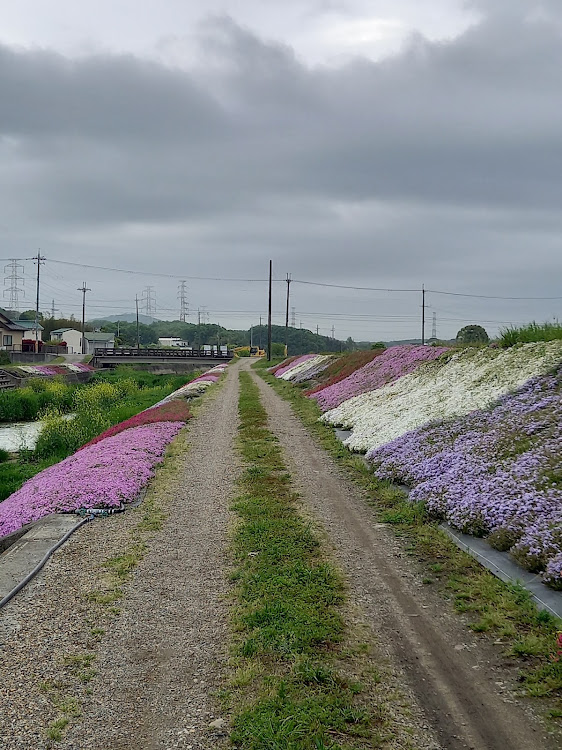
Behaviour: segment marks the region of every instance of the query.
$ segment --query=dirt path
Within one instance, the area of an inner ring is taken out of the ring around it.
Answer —
[[[238,466],[233,441],[237,428],[238,367],[232,366],[221,389],[204,401],[199,414],[189,425],[187,439],[191,447],[185,454],[183,469],[170,479],[168,513],[163,529],[150,539],[148,550],[126,586],[125,596],[117,605],[123,610],[111,622],[94,652],[96,676],[88,682],[81,716],[74,717],[56,746],[62,750],[118,750],[171,748],[216,748],[224,743],[224,733],[208,726],[216,718],[216,695],[226,663],[229,634],[226,571],[226,549],[229,518],[228,507]],[[41,685],[56,685],[62,674],[65,656],[91,647],[91,625],[84,597],[105,558],[122,553],[140,516],[133,511],[89,524],[57,553],[42,574],[0,613],[0,656],[3,668],[0,683],[0,744],[4,750],[38,750],[52,746],[46,738],[47,723],[53,719],[53,707]]]
[[[469,632],[458,617],[448,613],[446,604],[423,585],[411,561],[404,558],[393,534],[376,520],[355,486],[342,476],[326,452],[316,445],[286,402],[255,374],[270,421],[270,428],[278,437],[284,449],[293,480],[306,505],[324,527],[333,543],[335,558],[347,576],[351,596],[362,608],[373,630],[373,637],[391,654],[393,662],[401,669],[427,721],[445,750],[539,750],[555,746],[542,729],[514,698],[511,692],[502,682],[503,672],[495,671],[501,659],[499,653]]]

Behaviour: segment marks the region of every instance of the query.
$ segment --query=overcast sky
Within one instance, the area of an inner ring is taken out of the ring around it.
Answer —
[[[291,0],[276,4],[257,0],[80,0],[0,0],[0,256],[7,259],[43,254],[41,307],[81,315],[81,281],[87,281],[89,316],[133,311],[135,295],[152,286],[158,318],[178,318],[178,280],[186,279],[192,321],[205,306],[213,323],[246,328],[267,313],[267,285],[263,281],[272,258],[276,280],[291,272],[296,324],[338,337],[373,340],[419,336],[421,293],[360,291],[299,283],[304,281],[347,286],[440,291],[494,297],[562,297],[562,3],[558,0]],[[464,297],[427,292],[427,336],[436,313],[438,337],[451,337],[466,323],[480,322],[493,334],[501,325],[559,317],[562,299],[513,300]],[[283,323],[286,285],[278,280],[274,286],[274,322]],[[34,306],[34,265],[24,260],[25,292],[24,308]],[[148,275],[82,268],[64,262],[144,272]],[[8,306],[10,281],[6,278],[4,302]]]

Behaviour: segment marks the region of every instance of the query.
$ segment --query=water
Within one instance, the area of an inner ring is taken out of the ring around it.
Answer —
[[[42,428],[42,421],[35,421],[33,422],[22,422],[6,423],[0,424],[0,448],[12,452],[16,452],[23,449],[32,450],[35,446]],[[64,419],[72,419],[75,414],[64,415]]]

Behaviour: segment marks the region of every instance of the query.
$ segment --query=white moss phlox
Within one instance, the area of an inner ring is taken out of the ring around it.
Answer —
[[[342,426],[354,431],[345,443],[351,450],[362,452],[379,447],[407,432],[434,421],[464,415],[476,409],[488,408],[497,398],[518,388],[531,378],[549,371],[562,361],[562,340],[527,344],[505,350],[483,349],[466,349],[455,353],[447,361],[439,360],[421,365],[416,371],[374,391],[351,398],[336,408],[325,413],[321,419],[329,424]]]

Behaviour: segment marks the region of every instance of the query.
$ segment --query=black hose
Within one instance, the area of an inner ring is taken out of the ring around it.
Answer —
[[[5,605],[20,591],[31,581],[44,566],[48,560],[57,549],[65,543],[72,534],[84,525],[93,519],[94,515],[89,515],[65,534],[45,555],[32,571],[12,590],[3,598],[0,601],[0,609]]]

